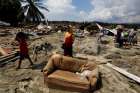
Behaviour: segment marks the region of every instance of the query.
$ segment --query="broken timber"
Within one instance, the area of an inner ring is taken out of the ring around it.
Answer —
[[[2,66],[13,61],[17,60],[19,57],[18,52],[14,52],[10,54],[9,55],[0,57],[0,66]]]
[[[133,80],[140,84],[140,77],[139,77],[128,72],[116,66],[109,63],[105,64],[109,67],[110,67],[120,73]]]

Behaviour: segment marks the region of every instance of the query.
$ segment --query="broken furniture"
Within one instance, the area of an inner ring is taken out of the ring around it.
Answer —
[[[54,89],[58,89],[70,91],[75,92],[87,92],[91,91],[95,89],[98,78],[98,70],[97,65],[93,62],[86,62],[89,60],[83,60],[75,58],[68,57],[57,54],[54,54],[49,60],[45,68],[43,69],[44,73],[44,81],[48,88]],[[91,73],[84,77],[80,77],[82,76],[75,74],[77,73],[81,73],[85,71],[90,71]]]

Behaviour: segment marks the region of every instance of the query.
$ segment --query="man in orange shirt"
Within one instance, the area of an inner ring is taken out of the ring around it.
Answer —
[[[74,40],[73,33],[72,26],[68,26],[68,29],[66,33],[65,32],[64,41],[64,56],[71,56],[71,58],[73,53],[72,52],[73,47],[72,47]]]
[[[30,57],[28,53],[28,46],[26,41],[27,37],[25,33],[21,32],[20,32],[16,35],[16,39],[19,43],[20,53],[20,58],[18,66],[16,69],[20,69],[21,63],[24,58],[27,58],[29,61],[31,66],[32,64],[33,66],[33,62],[32,62]]]

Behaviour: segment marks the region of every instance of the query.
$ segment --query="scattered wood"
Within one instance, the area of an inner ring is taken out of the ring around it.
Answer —
[[[16,60],[19,59],[19,54],[18,56],[17,52],[13,52],[15,53],[12,53],[8,55],[0,57],[0,66],[2,66],[6,64]]]
[[[116,66],[109,63],[105,64],[110,67],[120,73],[133,80],[140,84],[140,77],[139,77],[128,72]]]
[[[17,60],[18,58],[19,60],[19,56],[18,56],[11,58],[8,60],[1,63],[0,62],[0,66],[2,66],[9,63]]]

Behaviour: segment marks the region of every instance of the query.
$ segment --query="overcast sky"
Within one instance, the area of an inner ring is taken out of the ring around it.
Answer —
[[[51,11],[47,13],[48,12],[43,11],[43,12],[48,19],[49,20],[55,20],[60,21],[64,20],[73,21],[85,21],[83,20],[90,21],[96,21],[113,22],[127,22],[140,23],[140,0],[44,0],[42,1],[45,6],[46,7]]]

